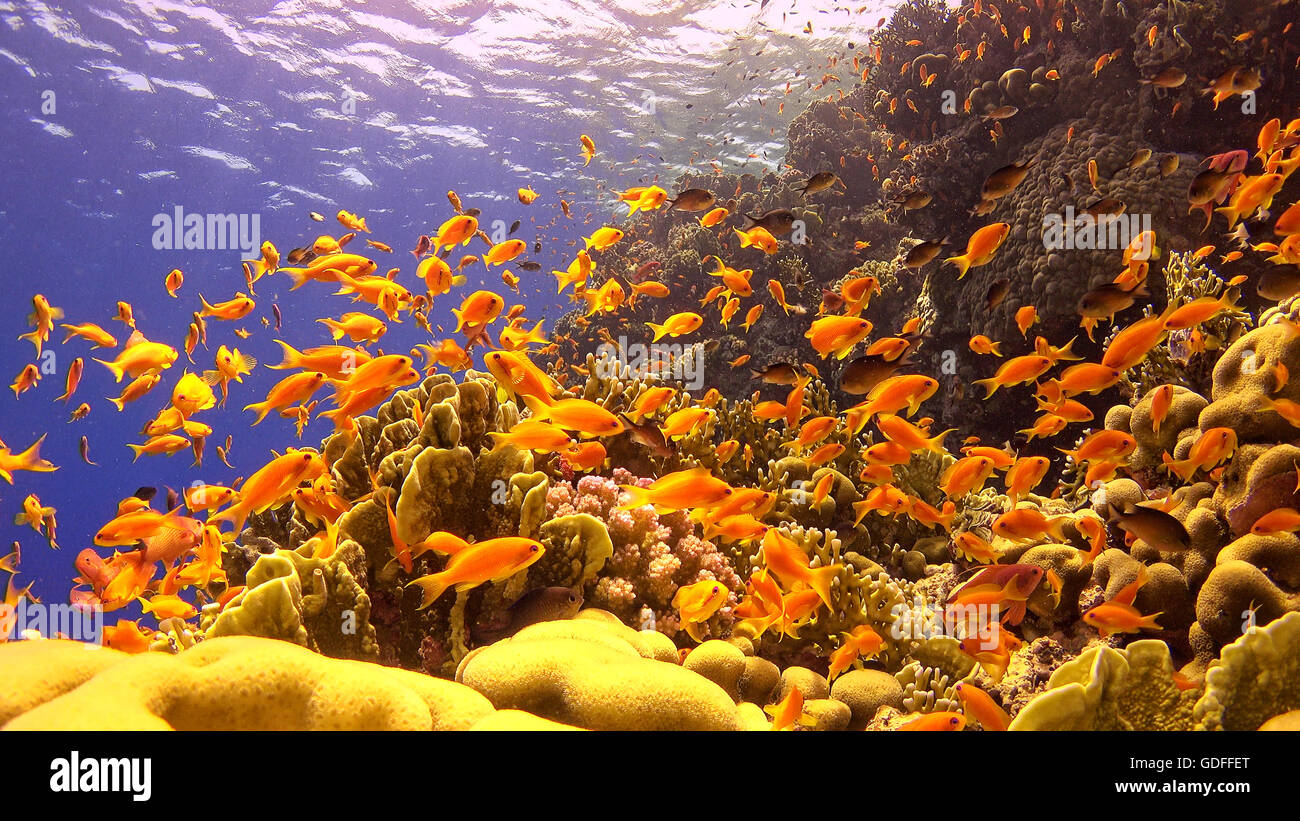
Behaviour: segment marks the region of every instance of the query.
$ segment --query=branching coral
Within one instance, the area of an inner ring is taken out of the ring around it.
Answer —
[[[619,488],[620,484],[650,485],[649,479],[640,479],[618,467],[611,478],[587,476],[573,482],[559,482],[551,486],[545,498],[548,518],[586,514],[606,524],[612,545],[611,556],[599,576],[583,578],[587,602],[615,613],[627,623],[640,623],[674,637],[678,631],[677,616],[671,602],[679,587],[707,579],[719,581],[734,594],[708,622],[710,635],[725,635],[731,623],[731,610],[745,585],[722,552],[713,543],[700,538],[698,525],[683,511],[659,515],[649,505],[622,511],[617,507],[628,498]]]

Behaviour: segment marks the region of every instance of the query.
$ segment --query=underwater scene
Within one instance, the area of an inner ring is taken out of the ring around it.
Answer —
[[[6,730],[398,730],[1182,731],[1300,729],[1300,130],[1300,10],[1294,0],[510,0],[0,0],[1,242],[8,252],[0,330],[0,507],[0,724]]]

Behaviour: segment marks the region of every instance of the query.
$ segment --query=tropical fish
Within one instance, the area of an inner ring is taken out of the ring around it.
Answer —
[[[961,255],[947,258],[944,263],[957,267],[959,271],[958,280],[964,277],[971,267],[977,267],[989,263],[1010,232],[1010,224],[998,222],[984,227],[976,231],[968,240],[966,252]]]

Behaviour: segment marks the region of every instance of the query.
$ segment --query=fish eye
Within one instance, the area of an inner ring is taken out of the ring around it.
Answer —
[[[530,551],[531,553],[535,553],[539,550],[539,546],[535,545],[531,545],[533,546],[530,546]]]

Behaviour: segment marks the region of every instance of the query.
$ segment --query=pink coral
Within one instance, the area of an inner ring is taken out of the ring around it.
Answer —
[[[653,480],[635,476],[622,468],[615,468],[612,478],[593,475],[583,476],[576,481],[552,483],[547,492],[547,517],[586,513],[605,522],[615,548],[598,578],[584,590],[588,603],[614,612],[630,624],[641,626],[643,607],[653,611],[656,629],[671,636],[677,633],[680,624],[671,602],[678,588],[702,580],[720,581],[733,592],[728,602],[710,622],[715,636],[729,628],[732,620],[731,610],[743,589],[743,583],[717,545],[700,537],[697,526],[683,510],[659,516],[650,505],[623,511],[617,508],[629,498],[619,485],[648,486]]]

